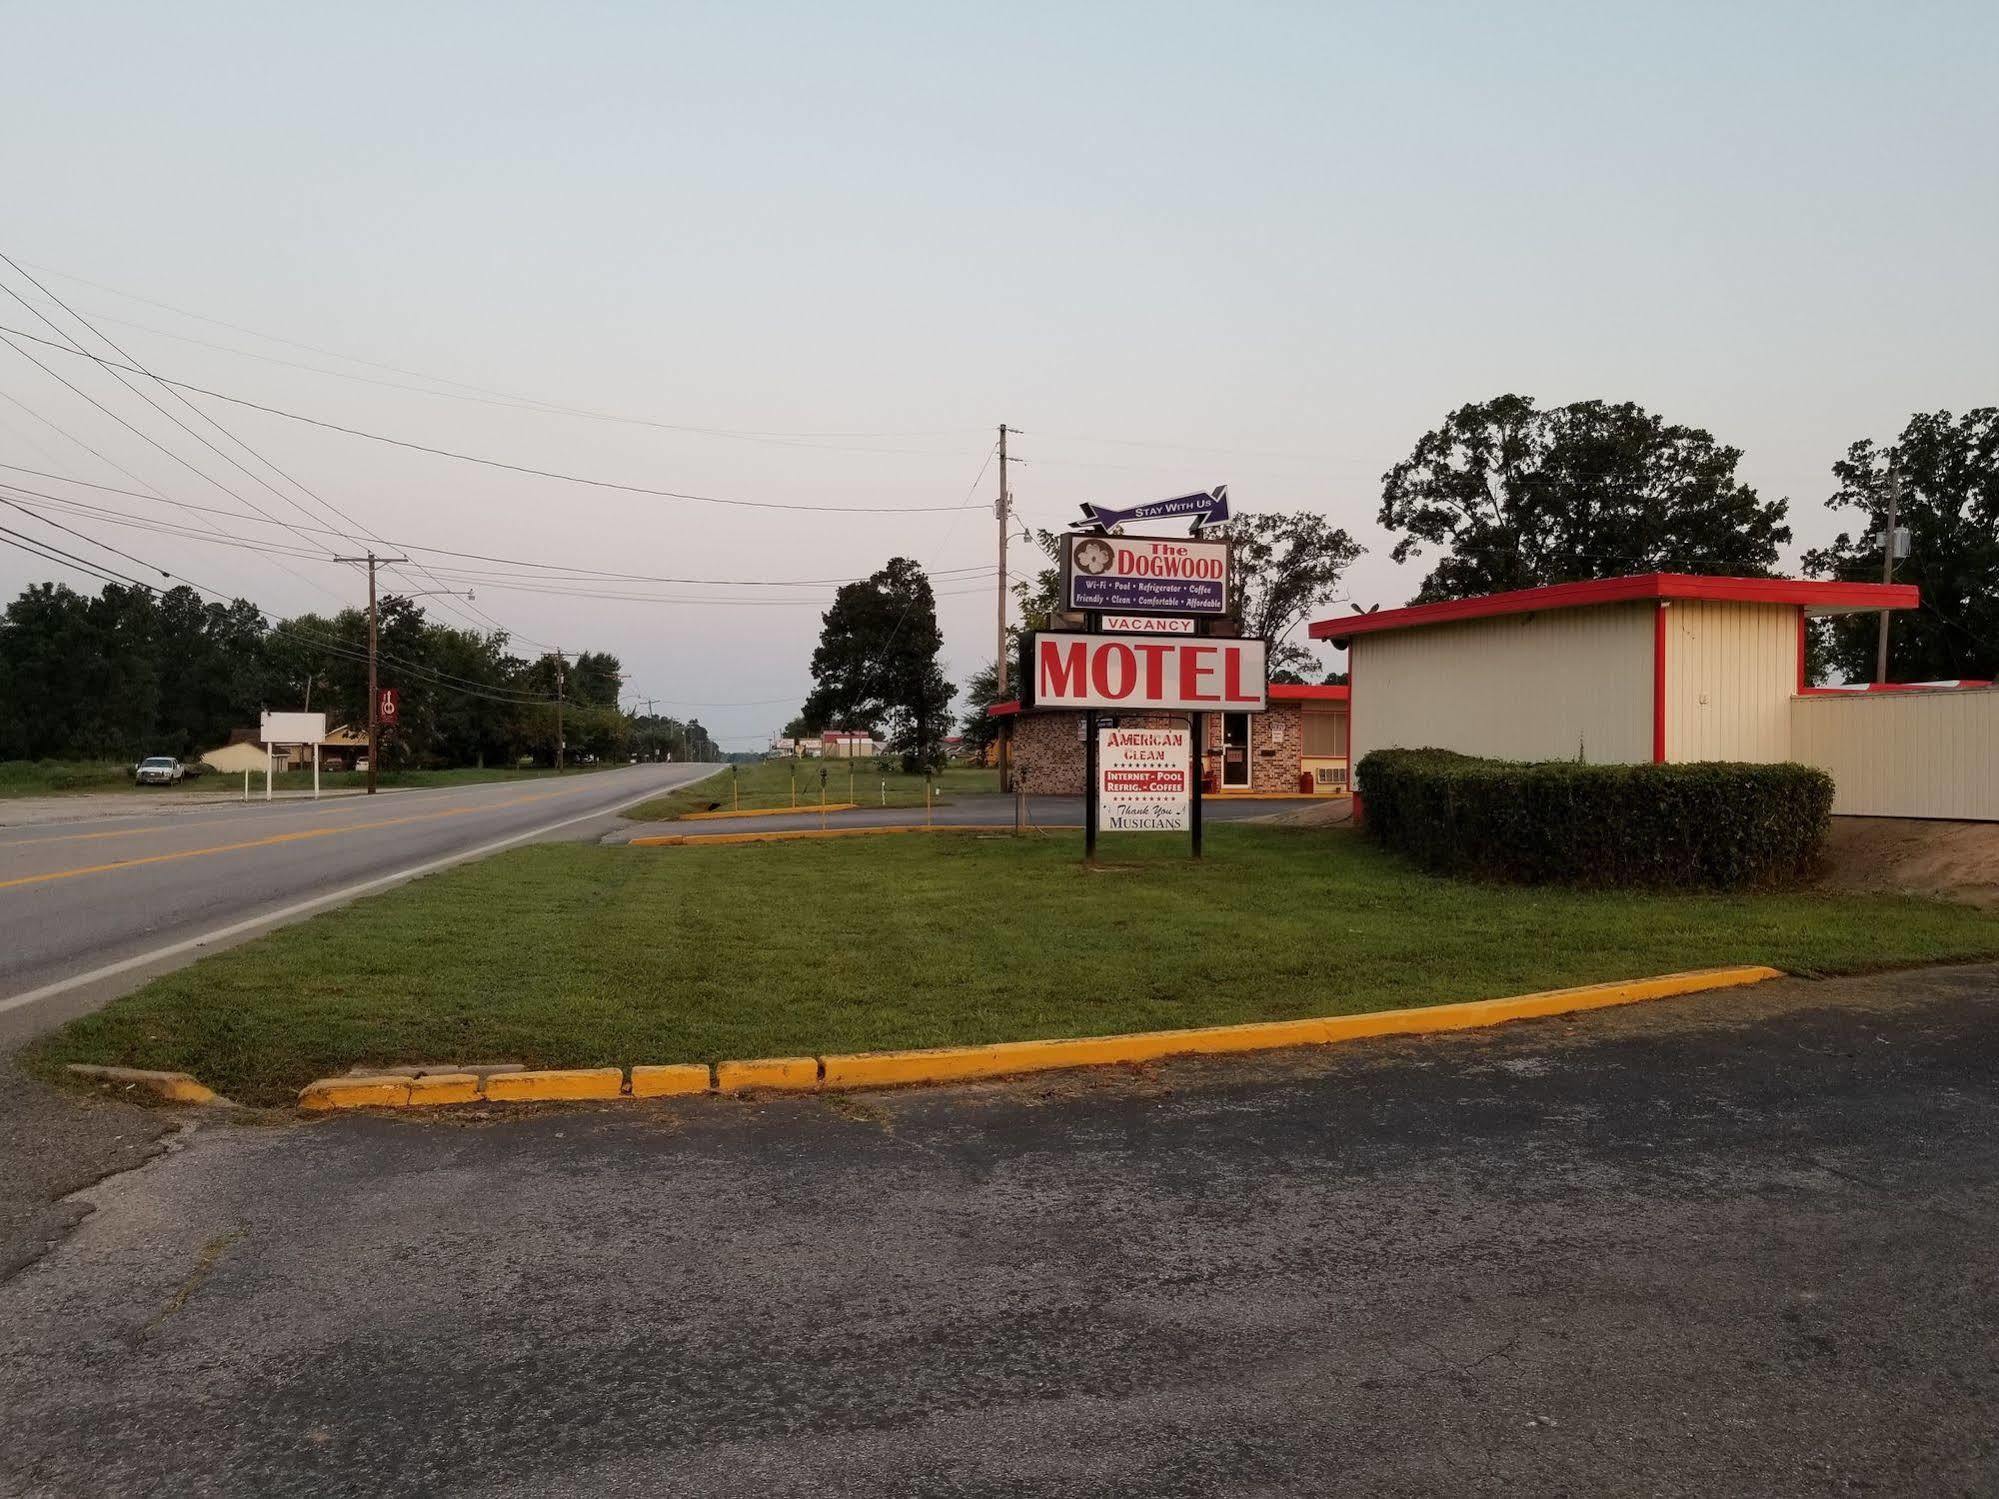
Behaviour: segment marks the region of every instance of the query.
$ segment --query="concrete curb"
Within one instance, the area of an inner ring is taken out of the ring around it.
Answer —
[[[830,803],[823,805],[810,805],[798,807],[683,812],[677,820],[719,820],[733,818],[844,812],[858,809],[859,803]]]
[[[721,1061],[711,1068],[701,1063],[633,1067],[628,1085],[620,1068],[494,1073],[484,1078],[469,1072],[322,1079],[302,1089],[298,1106],[306,1112],[450,1103],[633,1098],[759,1090],[811,1091],[948,1082],[1095,1066],[1144,1063],[1174,1056],[1228,1054],[1476,1028],[1758,983],[1786,976],[1776,968],[1746,964],[1501,998],[1317,1018],[1067,1039],[1038,1040],[963,1047]],[[74,1069],[101,1073],[126,1069]]]
[[[187,1073],[72,1063],[65,1067],[69,1073],[92,1081],[132,1088],[148,1093],[162,1101],[187,1104],[233,1106],[230,1102]]]
[[[1015,824],[1008,822],[981,824],[901,824],[860,827],[682,835],[656,835],[629,839],[626,846],[662,847],[668,846],[743,844],[918,833],[1015,832]],[[1028,828],[1029,833],[1076,830],[1080,825],[1042,824]]]

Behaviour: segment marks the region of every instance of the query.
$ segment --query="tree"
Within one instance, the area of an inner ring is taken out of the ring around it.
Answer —
[[[1420,555],[1426,545],[1443,551],[1412,602],[1428,602],[1557,583],[1656,571],[1765,576],[1776,564],[1778,546],[1791,538],[1784,500],[1765,501],[1734,476],[1741,450],[1717,444],[1705,430],[1669,424],[1632,403],[1583,402],[1542,411],[1527,396],[1507,395],[1462,407],[1418,441],[1410,456],[1385,475],[1379,524],[1405,533],[1391,554],[1398,563]]]
[[[1918,585],[1923,607],[1894,615],[1890,635],[1890,680],[1917,681],[1999,677],[1999,408],[1987,407],[1954,418],[1949,411],[1913,414],[1896,444],[1882,450],[1866,439],[1852,444],[1845,459],[1832,465],[1840,488],[1826,501],[1829,509],[1859,511],[1865,524],[1804,556],[1807,571],[1847,581],[1880,581],[1890,462],[1898,461],[1904,478],[1897,522],[1910,530],[1910,556],[1896,565],[1896,581]],[[1819,630],[1819,664],[1853,682],[1874,678],[1878,615],[1837,616]]]
[[[1231,544],[1232,587],[1245,636],[1264,638],[1271,643],[1269,662],[1273,680],[1305,680],[1298,672],[1319,667],[1312,650],[1286,638],[1317,609],[1337,597],[1344,571],[1364,550],[1344,529],[1333,527],[1323,516],[1310,512],[1267,512],[1236,518],[1225,529]]]
[[[975,671],[962,690],[966,705],[960,725],[964,749],[982,758],[999,736],[999,721],[988,714],[989,708],[1001,699],[998,689],[996,664],[988,663]]]
[[[821,640],[811,660],[815,684],[800,713],[803,720],[820,725],[874,732],[886,727],[890,746],[900,753],[906,769],[919,770],[943,763],[943,739],[949,734],[952,691],[938,661],[942,645],[931,584],[918,563],[898,556],[868,579],[841,586],[822,620]]]
[[[151,589],[112,583],[93,598],[46,583],[29,587],[0,614],[0,758],[98,758],[173,753],[187,758],[224,743],[232,731],[255,726],[261,708],[324,711],[332,723],[365,724],[367,618],[361,609],[301,615],[274,625],[249,601],[207,602],[192,588]],[[506,635],[438,626],[407,598],[386,594],[380,601],[381,684],[401,692],[400,711],[383,744],[385,764],[449,765],[516,758],[530,748],[553,756],[555,668],[552,656],[531,666],[508,653]],[[615,656],[586,650],[571,662],[568,687],[570,741],[582,752],[611,758],[631,747],[631,720],[618,708],[619,664]],[[711,760],[717,749],[698,725],[680,726],[682,745]]]

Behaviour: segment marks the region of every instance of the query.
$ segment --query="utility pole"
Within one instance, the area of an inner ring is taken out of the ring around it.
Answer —
[[[1010,428],[1002,422],[998,429],[999,492],[995,507],[998,524],[998,556],[996,610],[997,622],[996,645],[996,700],[1005,701],[1008,683],[1007,630],[1008,547],[1011,518],[1007,442]],[[1003,724],[998,742],[998,765],[1001,789],[1008,789],[1010,782],[1010,738],[1007,725]]]
[[[377,671],[378,637],[376,566],[410,561],[405,557],[380,558],[370,551],[365,557],[333,559],[345,563],[366,563],[368,570],[368,705],[369,763],[366,791],[370,796],[377,793],[380,756],[379,739],[379,718],[380,702]]]
[[[1883,544],[1883,584],[1893,583],[1896,533],[1902,486],[1902,476],[1898,461],[1891,460],[1888,478],[1888,499]],[[1885,683],[1888,679],[1890,611],[1884,608],[1879,615],[1878,631],[1876,683]]]
[[[565,664],[562,651],[558,646],[556,650],[557,728],[556,760],[555,765],[556,772],[559,776],[564,770],[564,670]]]

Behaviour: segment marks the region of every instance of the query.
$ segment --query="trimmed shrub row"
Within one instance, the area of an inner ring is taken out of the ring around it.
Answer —
[[[1356,767],[1366,827],[1376,839],[1439,873],[1600,887],[1772,888],[1798,883],[1816,873],[1829,827],[1834,782],[1821,770],[1796,764],[1707,763],[1598,765],[1564,762],[1520,763],[1482,759],[1437,749],[1371,751]]]

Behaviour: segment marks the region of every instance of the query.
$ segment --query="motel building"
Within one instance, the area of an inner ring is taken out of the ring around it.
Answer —
[[[1349,789],[1348,688],[1340,686],[1270,684],[1266,712],[1207,712],[1208,744],[1203,758],[1204,790],[1217,795],[1345,795]],[[993,704],[987,713],[1000,720],[1000,732],[1009,742],[1015,784],[1033,795],[1083,795],[1085,790],[1085,713],[1071,709],[1023,710],[1017,699]],[[1118,713],[1103,709],[1098,715],[1099,728],[1186,727],[1184,713]]]
[[[1810,687],[1806,674],[1806,626],[1814,617],[1917,608],[1919,590],[1909,585],[1648,574],[1551,586],[1317,621],[1309,635],[1348,650],[1350,683],[1346,735],[1354,762],[1376,749],[1433,747],[1516,761],[1580,760],[1598,764],[1695,761],[1799,762],[1824,768],[1834,778],[1836,815],[1999,821],[1999,691],[1989,683],[1899,684],[1890,691]]]

